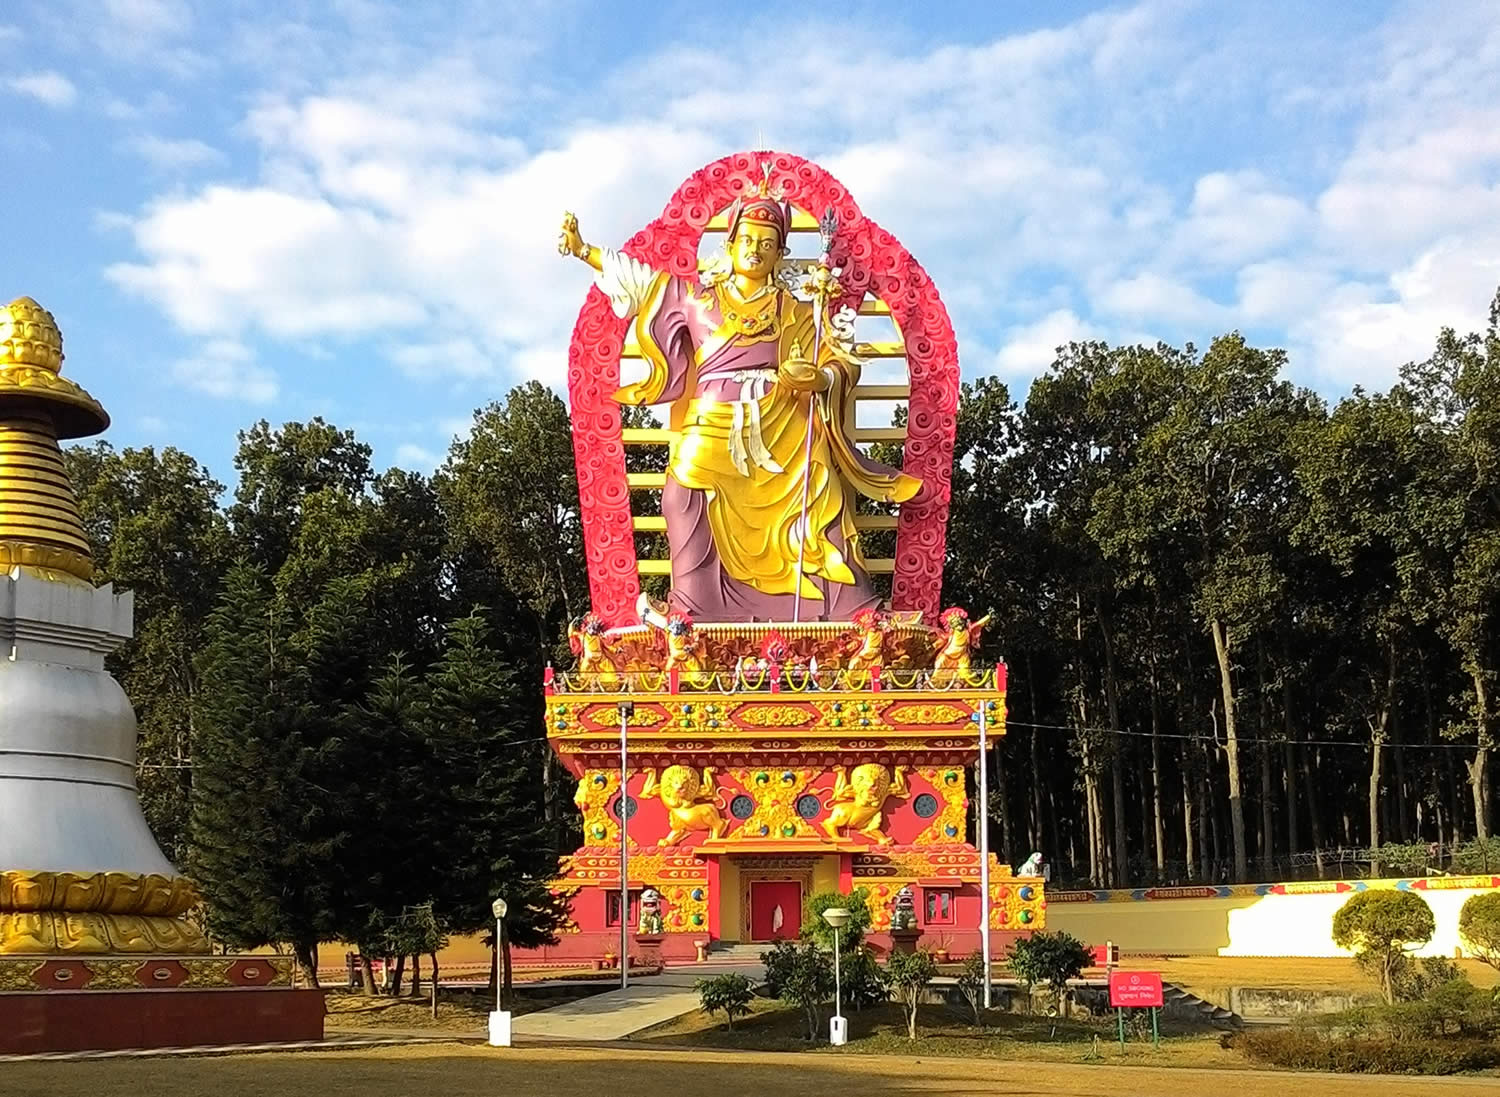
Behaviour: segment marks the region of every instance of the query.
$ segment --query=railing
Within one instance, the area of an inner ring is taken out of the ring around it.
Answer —
[[[874,668],[870,670],[829,669],[771,665],[709,671],[559,672],[548,668],[545,679],[546,694],[606,694],[611,695],[668,694],[811,694],[859,692],[938,692],[1005,691],[1005,673],[1000,667],[960,670]]]

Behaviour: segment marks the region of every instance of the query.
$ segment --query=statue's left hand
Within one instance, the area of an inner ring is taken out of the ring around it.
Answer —
[[[813,362],[803,357],[800,343],[793,342],[789,355],[780,365],[778,372],[778,380],[800,391],[823,391],[829,386],[829,380]]]

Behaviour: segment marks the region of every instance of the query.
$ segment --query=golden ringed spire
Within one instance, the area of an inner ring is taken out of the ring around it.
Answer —
[[[90,545],[82,526],[73,489],[63,462],[58,440],[91,436],[107,428],[110,419],[100,404],[82,388],[60,375],[63,358],[62,335],[52,315],[31,298],[22,296],[0,310],[0,570],[20,566],[87,581],[93,573]]]

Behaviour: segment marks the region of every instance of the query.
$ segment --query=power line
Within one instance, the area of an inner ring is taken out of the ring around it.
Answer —
[[[1195,734],[1141,731],[1105,727],[1044,724],[1006,718],[1006,727],[1024,727],[1036,729],[1106,734],[1130,737],[1210,742],[1217,747],[1223,747],[1227,741],[1216,737]],[[1236,736],[1235,743],[1248,745],[1311,746],[1343,747],[1365,750],[1373,744],[1349,740],[1309,739],[1273,739]],[[1381,742],[1382,746],[1412,750],[1437,749],[1470,750],[1477,749],[1475,744],[1447,743]]]

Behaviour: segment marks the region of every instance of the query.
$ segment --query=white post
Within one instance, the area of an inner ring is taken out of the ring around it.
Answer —
[[[492,904],[492,912],[496,921],[496,933],[495,937],[496,957],[495,977],[496,981],[496,1009],[491,1014],[489,1020],[489,1042],[492,1047],[511,1047],[511,1013],[503,1009],[503,993],[504,983],[503,966],[504,944],[504,919],[508,910],[507,902],[501,897],[497,897]],[[436,1000],[436,983],[434,979],[434,1007]]]
[[[979,795],[980,805],[978,826],[980,851],[981,921],[980,927],[981,947],[984,958],[983,1005],[987,1011],[992,1005],[991,950],[990,943],[990,865],[988,831],[987,722],[987,703],[981,696],[977,715],[979,734]]]
[[[841,983],[840,960],[840,939],[839,930],[835,926],[835,967],[836,1001],[835,1016],[842,1016],[841,1007]]]
[[[830,1045],[841,1046],[847,1043],[847,1023],[842,1014],[841,979],[840,955],[841,947],[840,929],[850,919],[850,911],[844,908],[829,908],[823,912],[823,920],[834,930],[835,1002],[835,1012],[830,1021]]]
[[[627,726],[629,717],[633,714],[633,701],[620,701],[618,708],[620,719],[620,785],[619,808],[620,836],[620,942],[621,990],[628,988],[628,930],[629,912],[628,857],[628,819],[629,811],[627,755]]]

